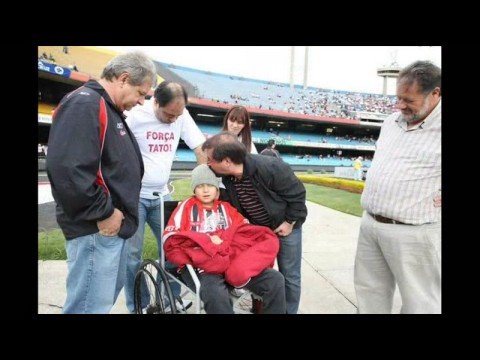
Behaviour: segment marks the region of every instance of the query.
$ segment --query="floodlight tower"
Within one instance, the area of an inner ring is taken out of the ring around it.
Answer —
[[[308,74],[308,58],[309,46],[306,46],[305,49],[304,66],[304,74],[303,85],[303,89],[305,89],[307,88]]]
[[[394,50],[391,54],[391,63],[389,66],[385,66],[377,69],[377,75],[383,77],[383,91],[382,93],[385,97],[387,94],[387,79],[390,78],[398,78],[398,75],[401,69],[397,62],[396,58],[397,54],[397,50]]]

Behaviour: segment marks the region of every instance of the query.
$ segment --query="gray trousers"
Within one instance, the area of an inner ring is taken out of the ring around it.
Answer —
[[[396,283],[398,285],[402,301],[401,313],[408,314],[436,314],[441,313],[441,222],[437,223],[418,225],[386,224],[377,221],[364,211],[361,224],[355,261],[354,276],[354,282],[359,314],[391,314]]]
[[[263,314],[286,314],[285,284],[283,275],[276,270],[269,268],[251,279],[245,287],[245,288],[262,297],[263,301]],[[204,304],[206,314],[234,314],[232,301],[229,294],[230,286],[226,283],[223,275],[202,273],[198,275],[201,285],[200,296]],[[188,273],[185,273],[185,277],[182,275],[186,284],[189,285]]]

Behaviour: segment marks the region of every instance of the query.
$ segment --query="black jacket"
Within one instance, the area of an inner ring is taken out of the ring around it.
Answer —
[[[277,157],[278,158],[280,158],[280,155],[278,151],[274,149],[270,148],[266,148],[260,152],[261,155]]]
[[[297,221],[293,228],[299,228],[304,222],[307,216],[306,199],[306,191],[304,185],[295,175],[289,165],[279,158],[252,154],[247,154],[245,159],[243,176],[249,176],[258,195],[262,204],[268,213],[271,221],[270,228],[275,230],[284,220],[290,220]],[[235,190],[231,176],[223,176],[222,179],[226,189],[222,189],[221,199],[229,202],[241,212],[244,216],[248,218],[248,216],[239,203]]]
[[[105,219],[112,215],[115,207],[121,210],[125,217],[117,236],[126,239],[134,234],[138,226],[138,207],[143,169],[143,161],[138,145],[127,124],[124,120],[124,116],[114,104],[102,86],[97,81],[89,81],[78,89],[66,95],[61,101],[54,113],[48,143],[47,172],[51,185],[52,193],[57,205],[56,211],[57,221],[67,240],[98,232],[97,221]]]

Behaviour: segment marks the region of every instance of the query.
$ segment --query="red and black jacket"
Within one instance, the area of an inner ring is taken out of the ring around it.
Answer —
[[[51,185],[52,193],[57,205],[57,221],[67,240],[98,232],[97,221],[105,219],[112,215],[115,207],[121,210],[125,217],[122,223],[118,236],[125,239],[132,237],[138,226],[138,206],[141,181],[144,172],[142,158],[138,145],[127,124],[122,113],[114,104],[102,86],[97,81],[89,81],[78,89],[66,95],[59,104],[54,113],[48,143],[47,172]]]

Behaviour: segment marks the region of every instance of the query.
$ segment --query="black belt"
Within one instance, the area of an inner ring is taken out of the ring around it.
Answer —
[[[411,225],[385,217],[380,215],[376,215],[369,213],[369,215],[379,222],[389,224],[396,224]]]

